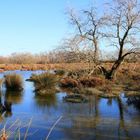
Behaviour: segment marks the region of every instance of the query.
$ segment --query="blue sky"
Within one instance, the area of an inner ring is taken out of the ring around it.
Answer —
[[[69,7],[73,7],[77,9],[81,9],[86,7],[93,3],[93,0],[0,0],[0,55],[8,55],[14,52],[26,52],[37,53],[54,49],[60,42],[72,29],[70,25],[68,23],[68,19],[65,13],[67,8]],[[98,4],[100,4],[101,0],[100,3],[98,0]]]

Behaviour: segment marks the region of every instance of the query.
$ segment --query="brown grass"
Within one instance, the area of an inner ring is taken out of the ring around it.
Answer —
[[[84,78],[80,78],[80,80],[79,80],[81,85],[84,87],[95,87],[102,86],[104,83],[104,79],[102,79],[99,77],[82,77]]]
[[[67,77],[63,79],[60,81],[60,85],[63,87],[77,87],[81,86],[88,87],[104,86],[103,85],[105,86],[103,88],[107,90],[105,91],[109,91],[111,87],[108,87],[112,84],[104,84],[104,78],[101,77],[101,73],[99,74],[98,72],[93,74],[87,78],[88,73],[85,74],[86,71],[88,71],[88,63],[60,63],[56,64],[21,64],[23,65],[15,64],[0,64],[0,70],[18,70],[16,69],[23,70],[63,70],[58,72],[61,76],[61,72],[65,71],[69,73]],[[123,63],[120,67],[117,73],[115,81],[114,81],[116,85],[123,85],[127,87],[126,89],[129,90],[140,90],[139,86],[140,68],[140,63],[136,62],[137,63],[131,63],[123,62]],[[102,63],[103,66],[109,70],[113,64],[114,63],[108,62],[106,63]],[[63,73],[62,72],[62,77],[63,75]]]
[[[100,88],[101,91],[103,91],[103,93],[109,93],[107,94],[112,93],[114,84],[114,82],[107,80],[105,80],[104,83]]]
[[[64,88],[72,88],[80,86],[79,85],[78,81],[69,77],[65,78],[64,77],[61,81],[60,79],[60,86]]]
[[[88,63],[59,63],[57,64],[0,64],[0,69],[5,71],[10,70],[43,70],[58,69],[73,70],[82,70],[88,68]],[[119,71],[123,69],[129,69],[133,71],[139,71],[140,73],[140,64],[139,62],[135,63],[126,63],[126,62],[122,64]],[[113,63],[109,63],[109,62],[107,63],[103,63],[102,65],[108,69],[110,69]]]
[[[31,77],[31,81],[32,81],[34,82],[35,90],[37,94],[44,95],[48,93],[48,94],[53,93],[56,91],[57,90],[55,90],[58,79],[56,75],[48,73],[41,73],[43,74],[36,75],[32,75]]]
[[[15,92],[15,90],[19,91],[23,89],[23,80],[21,75],[14,73],[13,74],[9,74],[5,75],[5,85],[7,90],[14,90]]]

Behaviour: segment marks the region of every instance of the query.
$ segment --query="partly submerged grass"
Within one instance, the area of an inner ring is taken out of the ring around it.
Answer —
[[[21,75],[14,73],[13,74],[9,74],[5,75],[5,86],[7,90],[19,91],[23,89],[23,79]]]
[[[34,83],[36,93],[38,93],[40,95],[44,95],[48,93],[51,94],[49,93],[54,93],[56,86],[56,84],[58,80],[57,76],[53,74],[49,73],[41,73],[43,74],[36,75],[32,75],[31,77],[31,81],[35,82]]]

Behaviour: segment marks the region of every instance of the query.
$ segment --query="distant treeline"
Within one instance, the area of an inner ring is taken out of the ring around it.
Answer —
[[[85,62],[89,63],[90,62],[94,62],[93,53],[92,51],[83,51],[76,53],[78,52],[66,51],[58,51],[55,50],[48,53],[46,52],[38,54],[24,53],[12,53],[11,55],[7,56],[0,56],[0,64],[42,64],[65,63]],[[100,62],[113,62],[115,61],[115,57],[112,57],[109,55],[105,54],[108,56],[102,56],[100,54]],[[124,60],[128,62],[132,62],[139,61],[140,59],[138,56],[131,55],[133,56],[130,56]]]

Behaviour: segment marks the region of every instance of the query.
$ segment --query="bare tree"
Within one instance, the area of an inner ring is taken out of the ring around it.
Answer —
[[[129,56],[127,55],[133,54],[137,54],[140,48],[138,40],[138,38],[140,34],[140,7],[137,1],[138,0],[113,0],[114,7],[112,4],[111,6],[111,10],[109,14],[110,16],[109,24],[107,31],[109,33],[104,33],[105,37],[109,38],[109,43],[112,39],[112,46],[116,46],[118,50],[118,56],[116,60],[111,69],[112,70],[107,71],[106,69],[102,67],[102,69],[107,79],[113,79],[119,67],[125,58]]]
[[[66,39],[63,40],[61,45],[57,48],[57,52],[59,49],[59,51],[64,53],[63,58],[64,56],[65,62],[79,62],[84,61],[83,59],[84,57],[83,50],[81,46],[81,38],[80,38],[76,36],[72,37],[70,37]]]
[[[3,56],[0,56],[0,64],[4,64],[8,63],[8,58]]]
[[[35,60],[34,55],[33,55],[30,53],[13,53],[7,58],[9,59],[9,63],[16,64],[31,64],[35,63]]]
[[[98,63],[99,57],[99,40],[101,36],[101,30],[104,25],[104,24],[106,20],[105,16],[97,16],[96,8],[91,7],[91,8],[87,10],[83,10],[80,12],[80,16],[77,16],[74,12],[74,10],[70,10],[70,12],[69,12],[71,24],[75,26],[73,27],[76,27],[77,31],[76,37],[78,37],[81,39],[81,43],[83,41],[88,41],[89,45],[87,46],[91,46],[92,44],[94,51],[94,62],[97,63]]]

